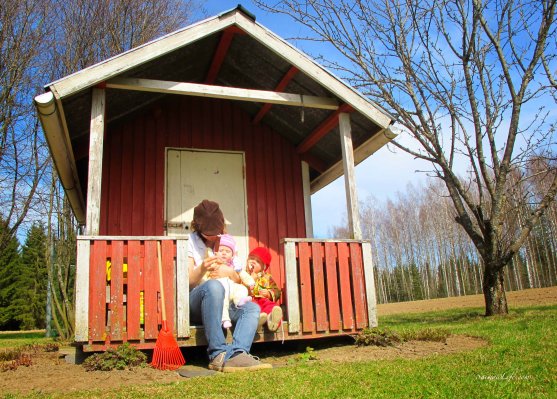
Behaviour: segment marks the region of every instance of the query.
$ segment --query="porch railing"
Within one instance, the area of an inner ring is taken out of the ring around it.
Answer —
[[[286,281],[286,301],[289,333],[316,335],[339,332],[348,333],[357,331],[369,326],[374,328],[377,324],[375,285],[370,242],[358,240],[340,240],[294,239],[288,238],[283,240],[284,246]]]
[[[187,257],[187,237],[147,237],[79,236],[78,240],[76,288],[76,319],[75,342],[83,344],[86,350],[102,350],[123,342],[129,342],[142,349],[154,348],[161,322],[161,310],[156,243],[161,240],[164,283],[168,324],[181,346],[206,344],[202,327],[190,326]],[[256,337],[256,341],[309,338],[338,334],[354,333],[366,327],[377,325],[375,288],[370,242],[357,240],[286,239],[283,242],[285,277],[284,286],[285,320],[285,335],[277,335],[264,331]]]
[[[76,287],[76,318],[75,341],[98,345],[129,341],[134,342],[139,346],[150,346],[149,341],[156,341],[161,322],[159,281],[156,242],[161,240],[161,250],[168,325],[175,333],[179,339],[189,337],[189,306],[186,238],[166,237],[134,237],[78,236]]]

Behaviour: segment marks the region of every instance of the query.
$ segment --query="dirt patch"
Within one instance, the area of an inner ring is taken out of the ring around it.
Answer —
[[[95,388],[105,391],[124,386],[147,384],[153,382],[171,382],[184,380],[175,372],[156,370],[148,367],[135,369],[131,371],[88,372],[80,365],[67,364],[59,353],[39,352],[32,357],[33,364],[28,367],[20,367],[13,371],[0,372],[0,394],[39,392],[46,393],[63,392],[67,393]],[[444,355],[471,350],[487,345],[482,339],[464,336],[450,336],[446,343],[417,341],[407,342],[396,347],[354,347],[352,338],[342,337],[326,341],[318,340],[307,342],[286,342],[277,352],[277,345],[259,344],[254,346],[254,353],[264,360],[278,367],[285,366],[301,357],[307,345],[314,347],[313,353],[319,362],[331,361],[346,362],[385,360],[400,358],[412,359],[438,355]],[[480,294],[472,296],[381,305],[378,310],[379,315],[398,313],[422,312],[465,307],[483,307],[483,298]],[[528,290],[508,293],[508,299],[511,307],[533,305],[557,304],[557,286],[545,289]],[[196,368],[206,367],[206,359],[203,348],[188,348],[186,355],[189,367]]]
[[[67,393],[95,388],[105,391],[129,385],[137,386],[154,382],[164,383],[184,380],[176,372],[155,370],[149,367],[139,368],[132,370],[103,372],[99,371],[87,372],[82,366],[69,364],[57,353],[40,352],[32,356],[33,364],[28,367],[20,367],[16,370],[3,372],[0,376],[0,392],[7,394],[40,392],[45,394],[63,391]],[[356,347],[351,338],[332,339],[325,342],[312,341],[312,346],[317,346],[312,353],[316,359],[311,362],[353,362],[405,358],[412,359],[430,356],[450,354],[478,348],[486,345],[485,341],[477,338],[464,336],[450,336],[446,343],[436,342],[410,341],[394,347]],[[305,344],[300,343],[296,344],[290,343],[279,352],[275,351],[269,356],[265,356],[262,347],[256,351],[262,360],[277,367],[283,367],[299,361],[304,355]],[[204,368],[204,354],[197,352],[188,359],[188,370],[198,370]]]

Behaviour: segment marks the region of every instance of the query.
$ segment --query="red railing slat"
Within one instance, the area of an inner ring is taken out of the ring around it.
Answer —
[[[124,321],[123,312],[123,241],[113,241],[112,246],[111,271],[110,292],[110,335],[109,339],[118,341],[122,340],[122,333]]]
[[[140,279],[142,268],[142,259],[140,251],[140,241],[129,241],[128,248],[128,268],[127,279],[128,283],[127,288],[127,335],[129,340],[136,340],[140,338]]]
[[[349,251],[348,244],[343,242],[337,244],[338,249],[339,269],[339,279],[341,295],[342,314],[343,328],[350,330],[354,329],[354,322],[352,298],[352,289],[350,279]]]
[[[358,329],[364,328],[368,325],[366,309],[366,290],[363,271],[363,266],[361,249],[361,245],[357,243],[350,243],[350,256],[352,268],[352,279],[354,294],[356,325]]]
[[[313,298],[311,277],[310,264],[310,260],[311,252],[308,243],[299,243],[299,256],[300,278],[300,290],[302,314],[303,332],[309,332],[313,331],[313,322],[314,318],[313,311]]]
[[[340,307],[338,287],[337,258],[337,248],[335,243],[329,242],[325,242],[325,267],[327,279],[327,295],[329,311],[329,317],[330,329],[334,331],[342,329],[340,314]]]
[[[325,294],[325,286],[323,266],[323,248],[322,243],[314,242],[311,245],[312,249],[314,289],[315,307],[316,331],[326,331],[328,328],[328,315]]]
[[[89,308],[89,336],[91,341],[104,341],[106,337],[106,247],[106,241],[96,241],[91,244],[90,261],[90,285]]]

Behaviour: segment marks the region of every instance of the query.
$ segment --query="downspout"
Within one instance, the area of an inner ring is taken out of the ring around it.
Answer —
[[[52,92],[47,92],[35,97],[34,101],[43,130],[58,174],[75,216],[79,224],[85,224],[85,206],[76,171],[75,166],[70,155],[72,150],[68,146],[59,110],[58,110],[54,96]]]

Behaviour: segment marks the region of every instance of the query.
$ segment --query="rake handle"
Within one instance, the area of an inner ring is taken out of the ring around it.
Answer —
[[[157,241],[157,252],[158,264],[159,278],[160,286],[161,306],[162,320],[163,328],[167,327],[166,326],[166,308],[165,304],[164,285],[162,269],[161,245],[160,241]]]

